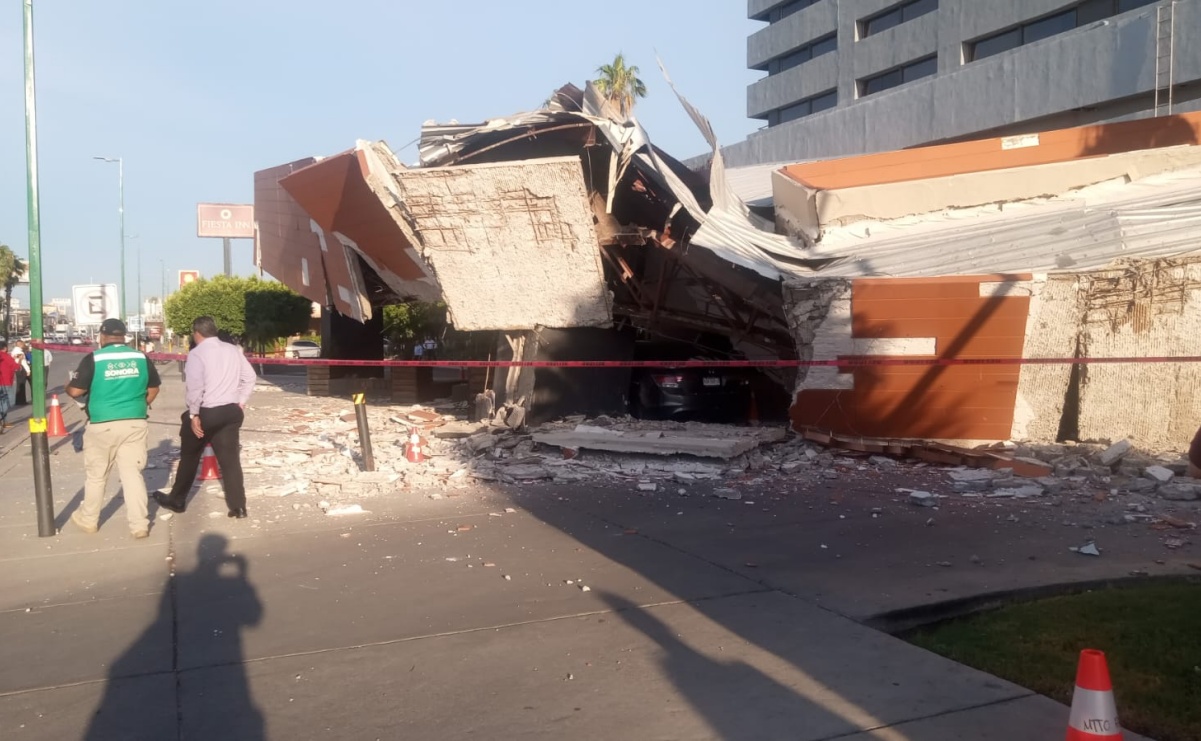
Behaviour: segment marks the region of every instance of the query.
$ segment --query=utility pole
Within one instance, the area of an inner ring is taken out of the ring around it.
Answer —
[[[110,157],[94,156],[93,159],[105,162],[118,164],[119,204],[120,238],[120,245],[119,318],[124,322],[127,316],[126,295],[125,231],[124,210],[123,165],[123,157]]]
[[[31,336],[35,343],[31,372],[34,407],[29,423],[39,537],[51,537],[55,535],[55,529],[46,414],[46,376],[44,370],[44,351],[39,347],[44,338],[39,199],[33,33],[33,0],[23,0],[25,107],[26,131],[28,244],[29,254],[31,316]]]

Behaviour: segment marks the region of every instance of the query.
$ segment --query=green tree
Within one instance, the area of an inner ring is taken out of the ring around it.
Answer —
[[[415,342],[428,336],[441,337],[446,327],[446,306],[441,303],[412,302],[385,306],[383,334],[390,343],[394,352],[399,352],[400,348],[410,346]]]
[[[283,338],[308,331],[312,302],[281,283],[273,281],[260,281],[256,278],[250,278],[251,288],[246,293],[243,337],[257,350],[267,349]]]
[[[205,315],[212,316],[219,328],[242,338],[254,349],[263,349],[290,335],[306,331],[311,313],[311,302],[280,283],[250,278],[217,276],[189,283],[167,299],[164,305],[165,323],[177,336],[189,337],[194,318]]]
[[[617,106],[622,115],[628,117],[634,108],[637,99],[646,97],[647,92],[646,84],[638,77],[639,67],[626,64],[623,54],[618,53],[611,64],[602,65],[596,70],[599,77],[592,82],[601,94]]]
[[[21,258],[15,255],[7,245],[0,244],[0,278],[3,282],[4,305],[3,322],[4,335],[8,336],[11,319],[11,299],[12,291],[19,282],[26,269],[26,262]]]

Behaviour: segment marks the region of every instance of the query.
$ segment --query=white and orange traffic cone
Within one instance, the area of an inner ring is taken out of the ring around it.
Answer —
[[[424,462],[425,458],[424,450],[425,446],[425,442],[418,433],[417,428],[410,428],[410,435],[405,447],[405,459],[411,463],[419,463]]]
[[[203,455],[202,461],[202,465],[198,480],[202,481],[217,480],[221,480],[221,472],[211,445],[206,445]]]
[[[50,404],[48,409],[47,426],[47,436],[50,438],[65,437],[67,434],[61,409],[57,396],[50,397]]]
[[[1104,653],[1098,650],[1088,649],[1081,652],[1067,733],[1067,741],[1120,741],[1122,737],[1121,728],[1114,698],[1112,685]]]

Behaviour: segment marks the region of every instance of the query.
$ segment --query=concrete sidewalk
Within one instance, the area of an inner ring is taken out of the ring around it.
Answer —
[[[366,515],[336,519],[288,500],[250,499],[250,520],[228,520],[218,491],[211,486],[194,495],[187,513],[156,522],[148,541],[130,540],[118,507],[107,507],[100,534],[85,535],[68,524],[55,539],[37,539],[28,448],[6,441],[0,460],[0,633],[0,737],[7,739],[632,739],[867,739],[918,740],[1053,738],[1064,734],[1068,709],[1028,691],[925,652],[856,622],[882,611],[993,589],[1123,574],[1134,567],[1184,571],[1186,556],[1164,558],[1154,536],[1115,527],[1102,560],[1067,553],[1080,528],[1042,526],[1034,514],[1010,523],[1018,509],[917,510],[899,502],[886,481],[879,491],[843,491],[832,481],[819,494],[761,490],[751,505],[703,496],[646,496],[622,486],[480,486],[434,499],[411,491],[371,501]],[[58,521],[65,524],[82,490],[82,458],[65,438],[56,442],[52,465]],[[152,413],[152,449],[171,450],[182,406],[179,378],[168,369],[163,394]],[[306,404],[305,396],[279,389],[255,395],[246,426],[253,439],[256,419]],[[147,470],[150,488],[166,485],[168,470]]]

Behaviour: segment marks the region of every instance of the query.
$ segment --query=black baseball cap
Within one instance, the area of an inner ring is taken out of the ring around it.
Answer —
[[[127,333],[126,324],[119,319],[114,318],[110,318],[103,321],[100,327],[100,333],[109,336],[119,336],[124,337]]]

